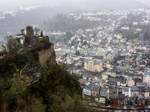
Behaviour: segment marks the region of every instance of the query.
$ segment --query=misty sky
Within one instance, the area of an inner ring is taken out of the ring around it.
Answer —
[[[79,2],[86,3],[86,1],[93,1],[91,0],[0,0],[0,11],[7,10],[11,10],[18,9],[20,7],[26,7],[34,5],[42,5],[40,6],[45,5],[53,5],[51,6],[56,5],[71,4]],[[130,0],[133,1],[138,1],[142,2],[146,4],[150,4],[150,0]],[[113,3],[114,0],[108,0],[106,0],[111,2],[109,3]],[[105,1],[103,0],[97,0],[100,1]],[[124,0],[120,0],[122,1]]]

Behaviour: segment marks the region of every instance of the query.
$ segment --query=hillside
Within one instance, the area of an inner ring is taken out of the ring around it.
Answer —
[[[55,56],[55,52],[52,50],[49,51],[49,49],[53,49],[52,43],[48,41],[41,35],[33,35],[33,30],[31,26],[26,27],[26,34],[21,35],[20,34],[21,38],[25,38],[25,43],[23,44],[20,43],[19,38],[10,38],[7,44],[7,48],[0,52],[1,55],[0,60],[0,112],[83,112],[87,112],[82,104],[82,94],[80,86],[76,78],[70,75],[64,68],[64,67],[56,64]],[[40,61],[41,57],[46,59],[44,63]]]
[[[0,14],[1,15],[0,20],[0,35],[5,36],[7,33],[8,32],[15,34],[21,28],[29,24],[38,25],[42,23],[43,21],[48,19],[54,16],[59,13],[64,13],[78,11],[104,10],[111,9],[126,10],[140,8],[148,8],[147,6],[140,2],[133,0],[104,0],[106,1],[100,0],[86,0],[78,1],[72,0],[74,1],[70,1],[64,2],[62,5],[62,2],[57,1],[58,6],[56,6],[52,7],[47,5],[52,3],[50,2],[47,3],[49,4],[44,4],[47,6],[43,6],[45,5],[39,7],[33,6],[34,8],[29,7],[15,11],[14,11],[7,13],[3,12],[3,14]]]
[[[52,17],[56,14],[60,12],[59,11],[57,7],[56,8],[46,7],[36,7],[32,9],[29,8],[28,10],[28,8],[16,11],[13,11],[8,13],[4,13],[2,17],[4,18],[0,18],[0,35],[6,36],[7,32],[14,34],[21,31],[18,30],[21,29],[23,27],[24,27],[29,24],[35,25],[39,25],[41,23],[45,20]],[[64,11],[62,7],[62,11],[65,12],[65,9]]]
[[[90,10],[102,10],[100,9],[104,10],[107,9],[105,10],[109,9],[112,10],[110,9],[121,10],[127,10],[132,9],[143,8],[147,8],[149,7],[144,4],[135,0],[93,0],[91,1],[87,1],[83,4],[81,4],[83,8]]]

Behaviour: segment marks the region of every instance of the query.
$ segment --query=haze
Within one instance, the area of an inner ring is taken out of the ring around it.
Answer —
[[[37,6],[43,6],[48,5],[52,6],[59,5],[67,5],[74,6],[74,4],[77,8],[77,6],[82,4],[83,5],[79,7],[83,7],[82,6],[84,7],[86,5],[84,4],[89,5],[94,1],[95,3],[95,1],[101,4],[101,5],[105,4],[104,5],[112,6],[110,5],[118,4],[131,5],[132,2],[137,2],[137,1],[141,3],[146,5],[150,3],[150,0],[104,0],[106,1],[102,0],[0,0],[0,11],[13,10],[15,10],[21,7]]]

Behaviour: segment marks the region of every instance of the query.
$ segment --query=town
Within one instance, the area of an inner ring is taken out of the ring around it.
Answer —
[[[79,80],[81,85],[84,98],[89,99],[95,102],[109,106],[113,105],[117,107],[124,106],[143,106],[147,107],[150,103],[150,42],[150,38],[149,27],[147,27],[150,23],[149,15],[150,10],[140,9],[135,10],[123,11],[107,11],[95,12],[75,13],[71,13],[66,16],[82,21],[85,20],[95,22],[99,25],[96,25],[91,28],[79,29],[75,31],[70,33],[71,37],[67,40],[62,39],[68,32],[59,31],[55,31],[47,32],[51,40],[55,42],[55,49],[58,63],[68,65],[68,71],[74,75],[76,74],[80,79]]]

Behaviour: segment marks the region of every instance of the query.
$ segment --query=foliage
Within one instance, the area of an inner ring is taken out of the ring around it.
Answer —
[[[15,40],[12,36],[7,37],[9,38],[8,41],[8,45],[7,46],[10,53],[16,53],[19,49],[23,47],[20,43],[20,41],[17,37]]]
[[[82,104],[82,94],[80,86],[76,78],[70,75],[65,69],[66,66],[60,66],[55,63],[48,62],[46,66],[41,66],[38,62],[36,53],[28,48],[23,48],[19,43],[18,45],[18,40],[14,39],[13,41],[12,37],[8,42],[9,56],[6,58],[0,61],[0,112],[7,112],[5,111],[12,112],[79,112],[84,111],[84,108]]]
[[[50,64],[46,66],[42,67],[32,62],[33,65],[29,65],[29,67],[27,66],[30,62],[29,56],[21,55],[23,56],[18,56],[17,60],[11,61],[6,64],[11,64],[16,67],[13,68],[14,72],[7,72],[12,75],[8,75],[4,77],[0,76],[0,106],[3,107],[0,111],[5,112],[4,110],[8,110],[10,112],[81,112],[79,111],[83,108],[82,106],[81,89],[79,84],[77,80],[73,77],[66,71],[65,70],[63,66],[60,66],[56,64]],[[41,74],[39,78],[35,80],[35,73],[37,73]],[[3,65],[3,63],[0,64]]]

